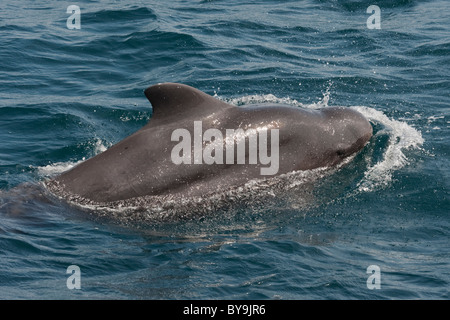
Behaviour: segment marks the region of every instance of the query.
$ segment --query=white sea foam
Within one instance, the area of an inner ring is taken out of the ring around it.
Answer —
[[[44,166],[37,167],[38,174],[43,177],[51,177],[62,173],[71,169],[77,165],[85,161],[87,157],[84,157],[80,160],[76,161],[58,162],[54,163]],[[96,139],[93,146],[94,147],[93,152],[93,156],[94,156],[107,150],[107,144],[100,139]]]
[[[85,160],[84,156],[83,159],[75,162],[59,162],[51,164],[45,166],[37,167],[38,172],[40,176],[45,177],[51,177],[69,170],[75,166],[85,161]]]

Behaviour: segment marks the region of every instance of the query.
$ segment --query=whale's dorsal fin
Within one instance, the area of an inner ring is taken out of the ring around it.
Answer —
[[[219,100],[197,89],[183,84],[173,83],[162,83],[147,88],[144,92],[146,96],[152,105],[153,109],[153,114],[152,119],[160,119],[179,115],[193,116],[210,114],[233,106]]]

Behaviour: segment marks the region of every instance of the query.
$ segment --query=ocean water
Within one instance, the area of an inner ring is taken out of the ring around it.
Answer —
[[[450,98],[450,2],[443,0],[417,1],[359,1],[355,0],[257,1],[25,1],[1,1],[0,7],[0,299],[449,299],[450,277],[449,156]],[[359,110],[371,121],[375,134],[366,147],[348,163],[311,182],[301,175],[294,178],[282,198],[268,194],[241,202],[226,210],[214,210],[206,215],[163,221],[121,219],[120,211],[110,215],[71,205],[50,195],[41,182],[101,152],[151,121],[152,110],[142,91],[150,85],[162,82],[186,83],[229,103],[241,105],[270,102],[289,104],[301,108],[343,106]],[[72,4],[80,7],[79,29],[71,29],[79,20],[66,10]],[[379,20],[372,20],[369,5],[379,6]],[[368,27],[367,21],[379,22],[380,29]],[[72,274],[72,265],[80,270]]]

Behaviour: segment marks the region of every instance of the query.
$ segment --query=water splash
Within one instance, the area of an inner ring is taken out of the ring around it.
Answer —
[[[217,95],[213,96],[218,99],[226,102],[233,105],[239,106],[243,106],[263,103],[286,104],[296,106],[303,106],[303,104],[294,99],[288,97],[284,98],[279,98],[272,94],[258,95],[250,95],[236,98],[226,99]]]
[[[317,109],[327,107],[330,99],[331,95],[332,82],[328,82],[327,88],[323,94],[323,98],[316,102],[309,104],[304,104],[300,102],[295,99],[288,97],[283,97],[279,98],[273,94],[251,95],[244,96],[235,98],[225,98],[220,96],[215,92],[214,97],[220,100],[233,105],[238,106],[244,106],[249,105],[266,103],[281,104],[285,104],[293,106],[306,108],[313,109]]]
[[[76,161],[58,162],[44,166],[37,167],[37,169],[39,176],[46,178],[54,176],[62,173],[71,169],[86,160],[86,157],[84,157],[80,160]],[[107,150],[109,144],[105,142],[100,139],[96,139],[93,143],[93,156],[101,153]]]
[[[377,134],[388,134],[389,137],[388,146],[384,153],[382,160],[369,167],[365,172],[363,180],[358,183],[358,191],[367,192],[373,191],[380,188],[388,186],[391,182],[393,172],[409,164],[410,161],[404,152],[405,150],[420,149],[424,142],[424,140],[420,132],[409,124],[405,122],[388,118],[385,114],[372,108],[361,106],[355,106],[351,108],[358,111],[372,122],[377,122],[382,124],[385,128]]]

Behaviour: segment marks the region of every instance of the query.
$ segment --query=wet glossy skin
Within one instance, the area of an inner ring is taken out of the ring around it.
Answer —
[[[64,191],[98,202],[121,200],[147,195],[176,194],[182,196],[200,196],[213,191],[243,184],[251,179],[268,177],[261,175],[261,163],[249,164],[247,148],[245,164],[204,164],[175,164],[171,157],[171,152],[178,142],[171,139],[172,132],[177,129],[185,129],[194,137],[194,121],[202,121],[203,132],[211,128],[218,129],[225,137],[227,129],[242,129],[247,132],[247,138],[262,129],[279,129],[279,167],[276,174],[336,165],[348,156],[360,150],[372,136],[372,126],[359,112],[345,108],[328,108],[321,110],[307,110],[295,107],[282,105],[265,105],[246,107],[236,107],[218,100],[196,89],[184,85],[168,83],[153,86],[144,91],[153,107],[153,117],[145,127],[98,155],[55,178]],[[209,143],[203,143],[202,148],[206,147]]]

